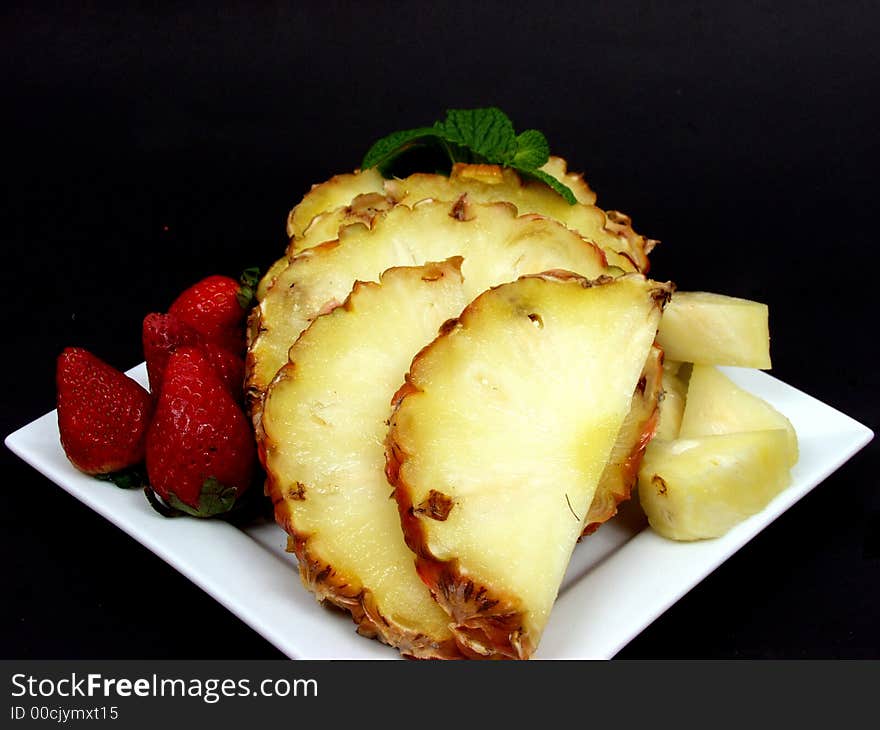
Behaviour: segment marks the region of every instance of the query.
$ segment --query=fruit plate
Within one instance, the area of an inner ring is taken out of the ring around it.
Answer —
[[[637,504],[630,502],[618,516],[576,547],[558,599],[535,659],[610,659],[651,622],[749,540],[871,441],[873,433],[857,421],[761,371],[736,368],[722,368],[736,383],[771,403],[790,418],[800,438],[800,460],[793,470],[793,482],[760,513],[743,522],[719,539],[682,544],[661,538],[647,526]],[[163,518],[148,505],[141,491],[123,490],[80,473],[69,464],[60,446],[55,413],[51,412],[6,437],[6,445],[27,463],[146,546],[220,602],[288,656],[301,659],[396,659],[397,651],[358,636],[348,616],[322,608],[300,584],[294,558],[285,552],[286,534],[269,521],[240,529],[222,521]],[[145,385],[146,367],[142,364],[127,373]]]

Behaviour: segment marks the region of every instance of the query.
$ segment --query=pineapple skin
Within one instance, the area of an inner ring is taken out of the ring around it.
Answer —
[[[603,524],[616,515],[620,504],[630,499],[638,478],[638,474],[646,449],[655,435],[659,418],[659,400],[663,378],[663,351],[655,345],[650,353],[633,397],[632,406],[618,436],[586,517],[583,537],[592,534]]]
[[[350,613],[360,635],[379,640],[399,650],[404,657],[418,659],[461,659],[466,657],[450,634],[444,638],[401,625],[390,615],[386,615],[373,592],[363,584],[359,576],[337,568],[328,560],[310,533],[299,528],[295,505],[309,498],[310,485],[299,482],[293,483],[275,468],[272,455],[282,449],[296,448],[296,444],[292,445],[277,441],[261,420],[258,430],[259,456],[266,473],[265,491],[272,501],[276,521],[288,534],[288,551],[296,554],[302,583],[322,603],[329,603]],[[418,267],[393,269],[383,274],[382,279],[391,276],[398,280],[411,276],[424,281],[438,281],[445,276],[461,282],[461,258],[453,258],[446,262]],[[350,312],[354,311],[360,290],[378,286],[372,283],[357,282],[348,298],[338,308]],[[280,369],[272,387],[288,378],[296,378],[296,362],[292,362]]]
[[[386,443],[386,476],[394,491],[407,544],[416,556],[416,569],[438,602],[449,612],[460,649],[468,658],[498,660],[527,660],[537,649],[537,638],[526,628],[525,609],[516,598],[491,589],[470,577],[457,559],[446,560],[438,558],[431,551],[423,522],[417,513],[433,510],[431,505],[414,505],[412,500],[413,488],[401,474],[409,456],[400,446],[396,420],[393,415]],[[554,271],[522,277],[578,282],[583,288],[612,282],[614,277],[604,276],[592,281],[570,272]],[[417,369],[419,360],[430,350],[428,345],[415,359],[406,381],[394,397],[394,413],[398,410],[408,396],[422,392],[411,380],[411,373]],[[656,308],[661,311],[671,296],[672,285],[650,282],[655,285],[652,294]],[[467,307],[460,317],[445,324],[442,335],[455,330],[478,302],[479,298]],[[448,508],[440,510],[442,519]],[[657,357],[652,347],[651,356]]]

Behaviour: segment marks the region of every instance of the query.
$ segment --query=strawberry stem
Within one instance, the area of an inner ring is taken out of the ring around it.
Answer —
[[[237,297],[238,302],[243,309],[249,308],[255,296],[255,292],[260,278],[260,269],[257,267],[251,267],[244,270],[239,279],[241,285],[238,292]]]

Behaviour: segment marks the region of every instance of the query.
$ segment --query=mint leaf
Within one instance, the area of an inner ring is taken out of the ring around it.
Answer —
[[[573,192],[566,185],[547,173],[541,170],[525,170],[516,168],[522,173],[529,177],[536,179],[546,184],[562,196],[570,205],[574,205],[578,202]]]
[[[392,133],[374,143],[365,156],[361,164],[362,169],[377,167],[385,176],[392,161],[412,147],[419,145],[432,145],[441,147],[452,163],[461,162],[499,164],[514,169],[525,176],[545,183],[572,205],[577,202],[574,194],[566,185],[539,169],[548,161],[550,150],[546,137],[538,130],[526,130],[517,136],[511,121],[504,112],[495,107],[448,110],[445,120],[436,122],[430,127],[422,127]]]
[[[540,168],[548,162],[550,151],[549,144],[544,134],[537,130],[532,129],[523,132],[517,136],[517,150],[512,161],[512,166],[518,169],[532,170]]]
[[[492,107],[483,109],[459,110],[448,110],[446,120],[435,123],[434,129],[440,137],[446,141],[466,148],[482,158],[485,162],[509,165],[517,149],[516,136],[512,122],[500,109]]]
[[[395,158],[414,145],[432,137],[438,137],[433,127],[421,127],[413,129],[395,132],[376,141],[366,153],[361,164],[361,169],[367,169],[373,167],[379,167],[380,171]]]

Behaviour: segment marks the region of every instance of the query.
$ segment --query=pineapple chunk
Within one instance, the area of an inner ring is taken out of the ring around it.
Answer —
[[[798,461],[798,444],[796,432],[788,419],[768,403],[739,387],[713,366],[694,365],[688,388],[686,405],[681,423],[680,438],[687,438],[747,431],[782,429],[787,433],[786,453],[788,466],[792,466]]]
[[[665,442],[653,441],[644,458],[639,476],[639,498],[650,524],[662,536],[677,540],[694,540],[721,536],[738,523],[761,510],[790,483],[788,455],[788,433],[781,429],[708,436]]]
[[[460,656],[448,626],[448,616],[435,602],[415,571],[414,556],[405,544],[397,508],[384,472],[384,442],[394,392],[399,387],[414,355],[435,337],[442,323],[460,313],[466,302],[458,258],[439,264],[388,270],[377,283],[357,283],[345,304],[314,321],[290,350],[290,363],[282,368],[267,394],[262,420],[264,462],[278,522],[291,534],[304,583],[320,597],[350,611],[361,633],[378,637],[410,656],[424,658],[450,658]]]
[[[665,310],[658,334],[658,343],[672,360],[713,365],[725,365],[767,369],[771,367],[769,346],[768,309],[766,305],[748,300],[705,292],[676,292]]]
[[[407,542],[417,555],[417,570],[451,617],[453,632],[463,649],[477,657],[528,658],[536,649],[588,510],[650,352],[669,287],[634,275],[592,283],[572,274],[527,276],[486,292],[469,305],[458,320],[415,358],[391,422],[386,451],[388,477],[395,489]]]
[[[685,367],[680,363],[670,362],[672,363],[663,362],[662,386],[663,394],[659,404],[659,417],[655,434],[655,438],[661,440],[672,440],[678,438],[685,406],[688,389],[688,380],[689,366]]]
[[[412,208],[397,206],[376,218],[371,229],[358,224],[341,229],[338,241],[326,242],[302,252],[282,271],[252,315],[250,344],[247,363],[247,385],[250,410],[257,420],[263,393],[280,367],[286,363],[289,348],[312,319],[340,304],[348,295],[356,280],[375,281],[381,272],[395,266],[416,265],[460,255],[464,257],[462,268],[468,300],[493,285],[513,280],[522,275],[563,268],[592,278],[606,273],[606,258],[600,249],[558,223],[546,219],[517,216],[514,207],[508,204],[479,205],[458,201],[454,204],[426,201]]]
[[[651,350],[632,398],[631,407],[618,434],[585,520],[584,535],[589,535],[616,514],[620,503],[630,498],[644,453],[654,435],[658,422],[658,407],[661,388],[661,379],[665,377],[662,362],[662,350],[655,346]]]

